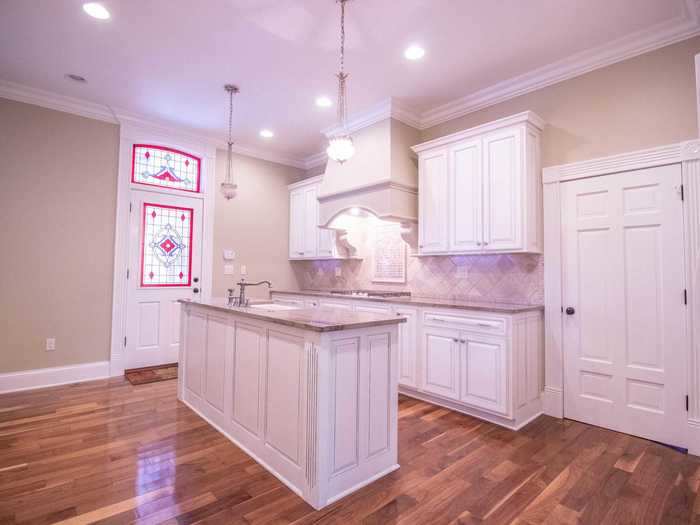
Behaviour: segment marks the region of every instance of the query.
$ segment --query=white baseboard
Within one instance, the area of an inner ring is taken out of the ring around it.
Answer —
[[[700,456],[700,419],[688,418],[688,453],[696,456]]]
[[[560,419],[564,417],[563,410],[563,391],[560,387],[545,386],[543,397],[543,411],[546,415]]]
[[[6,393],[74,383],[106,378],[110,376],[110,361],[101,361],[67,366],[46,368],[5,373],[0,374],[0,393]]]

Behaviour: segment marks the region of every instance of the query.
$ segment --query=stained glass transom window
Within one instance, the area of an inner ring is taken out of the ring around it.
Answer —
[[[141,246],[141,285],[145,287],[189,286],[191,276],[193,210],[189,208],[182,208],[148,203],[144,203]]]
[[[134,144],[132,155],[132,182],[193,192],[200,192],[200,169],[201,163],[199,158],[181,151],[160,146],[141,144]]]

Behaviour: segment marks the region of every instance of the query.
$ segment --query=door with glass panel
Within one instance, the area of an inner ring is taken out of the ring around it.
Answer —
[[[178,361],[180,330],[180,299],[196,299],[201,291],[200,273],[201,265],[203,202],[199,195],[199,159],[176,150],[143,145],[134,145],[130,210],[129,255],[126,334],[126,369],[174,363]]]

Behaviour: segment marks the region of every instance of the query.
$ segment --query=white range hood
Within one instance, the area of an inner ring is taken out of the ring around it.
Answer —
[[[415,244],[415,233],[418,216],[418,175],[417,160],[409,147],[421,142],[418,130],[392,118],[387,118],[352,134],[357,153],[342,165],[329,159],[321,184],[318,198],[320,205],[319,226],[335,229],[343,229],[334,225],[334,221],[354,208],[364,210],[383,220],[401,223],[404,230],[404,238],[411,244]]]

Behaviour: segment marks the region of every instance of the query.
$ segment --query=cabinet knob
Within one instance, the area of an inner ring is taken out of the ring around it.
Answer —
[[[460,342],[460,340],[456,338],[453,338],[453,342],[458,343]]]
[[[565,311],[567,315],[574,315],[575,313],[575,309],[572,307],[567,307]]]

